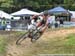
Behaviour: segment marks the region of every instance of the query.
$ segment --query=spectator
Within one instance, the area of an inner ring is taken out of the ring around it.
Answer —
[[[6,27],[6,21],[4,16],[1,22],[1,24],[3,28],[4,31]]]
[[[48,16],[49,20],[48,18],[49,24],[50,25],[47,27],[51,28],[49,27],[53,28],[54,26],[55,20],[55,16],[51,15]]]
[[[63,26],[63,18],[61,16],[60,21],[60,26]]]

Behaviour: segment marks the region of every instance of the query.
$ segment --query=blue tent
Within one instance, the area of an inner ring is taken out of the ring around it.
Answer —
[[[47,13],[52,14],[56,16],[60,16],[63,17],[64,20],[70,20],[70,15],[71,15],[69,11],[60,6],[56,7],[47,11],[49,12]],[[65,16],[65,17],[64,18],[64,16]]]
[[[59,7],[56,7],[50,10],[48,10],[49,13],[53,13],[58,12],[56,13],[61,12],[59,13],[65,12],[65,13],[69,11],[67,10],[62,7],[58,6]]]

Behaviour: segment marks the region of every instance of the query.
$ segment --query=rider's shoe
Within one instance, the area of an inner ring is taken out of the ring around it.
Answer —
[[[32,44],[33,42],[37,42],[36,41],[35,39],[31,39]]]

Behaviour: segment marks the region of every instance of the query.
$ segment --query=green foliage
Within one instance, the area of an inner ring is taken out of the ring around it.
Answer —
[[[2,2],[1,7],[8,7],[8,8],[13,6],[13,0],[4,0],[4,2]]]
[[[26,8],[40,12],[46,10],[47,10],[56,6],[60,6],[58,5],[65,7],[67,9],[75,10],[74,6],[75,8],[75,0],[0,0],[0,6],[1,8],[0,9],[4,10],[10,13],[18,10],[22,8]],[[14,9],[14,10],[13,11],[13,9]]]

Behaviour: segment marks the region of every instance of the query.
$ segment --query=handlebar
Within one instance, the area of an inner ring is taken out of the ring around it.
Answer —
[[[34,24],[32,24],[28,26],[28,31],[31,32],[35,31],[39,32],[41,28],[42,27],[38,27]]]

